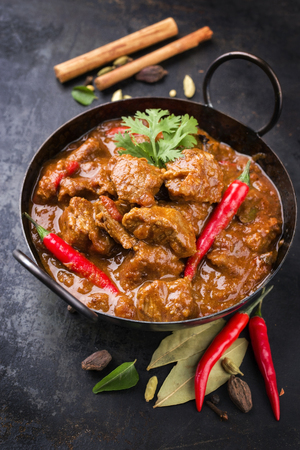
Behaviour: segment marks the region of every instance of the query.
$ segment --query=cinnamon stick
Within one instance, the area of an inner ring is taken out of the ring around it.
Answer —
[[[55,75],[62,83],[89,71],[99,67],[121,56],[130,54],[178,34],[178,28],[176,23],[173,18],[169,18],[142,29],[129,35],[84,54],[67,61],[54,66]]]
[[[157,50],[150,53],[124,65],[108,73],[98,77],[94,81],[96,87],[101,91],[121,81],[134,75],[144,68],[148,66],[157,64],[171,57],[194,47],[198,46],[199,43],[210,39],[213,34],[212,30],[206,26]]]

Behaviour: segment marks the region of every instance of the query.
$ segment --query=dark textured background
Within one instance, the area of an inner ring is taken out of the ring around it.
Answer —
[[[83,83],[85,75],[62,85],[54,77],[53,66],[172,15],[178,24],[180,37],[208,24],[214,32],[213,40],[161,64],[170,74],[155,85],[148,85],[129,79],[99,94],[92,106],[110,101],[113,92],[121,86],[123,93],[135,96],[168,96],[169,89],[176,89],[179,98],[183,98],[182,80],[185,74],[190,74],[198,86],[193,100],[203,102],[201,87],[205,70],[214,59],[225,52],[237,50],[253,53],[267,61],[275,71],[282,85],[284,100],[283,112],[276,126],[263,139],[281,158],[291,177],[298,196],[300,191],[299,144],[299,60],[300,3],[296,0],[287,1],[255,0],[233,1],[177,0],[169,2],[128,0],[91,1],[69,0],[0,0],[0,42],[1,158],[0,239],[1,245],[0,342],[0,443],[4,449],[170,449],[294,449],[300,447],[299,342],[299,231],[284,265],[275,278],[273,292],[265,303],[263,311],[268,327],[279,388],[286,392],[281,398],[281,419],[278,424],[273,417],[262,378],[249,348],[242,367],[253,393],[254,409],[247,414],[240,413],[229,400],[224,385],[219,391],[222,401],[222,408],[228,411],[229,421],[224,423],[207,407],[198,415],[193,402],[174,407],[155,409],[142,398],[149,375],[146,367],[154,350],[165,334],[133,331],[104,323],[91,324],[78,315],[71,315],[63,302],[42,285],[13,259],[12,252],[16,247],[29,254],[20,226],[19,197],[23,177],[29,162],[44,140],[62,124],[86,109],[71,98],[71,87]],[[212,83],[212,99],[215,107],[257,130],[268,121],[273,107],[273,93],[266,76],[256,67],[242,61],[227,62],[216,74]],[[140,379],[137,386],[127,391],[93,395],[92,388],[102,375],[81,370],[81,361],[95,350],[107,348],[113,356],[111,368],[136,358]],[[156,371],[161,383],[169,368]],[[160,45],[139,53],[144,54]]]

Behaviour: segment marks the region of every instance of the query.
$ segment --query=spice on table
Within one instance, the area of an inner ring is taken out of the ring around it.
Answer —
[[[210,400],[214,405],[218,405],[220,402],[220,398],[218,394],[214,394],[210,397]]]
[[[143,81],[149,83],[154,83],[158,81],[168,74],[168,73],[162,66],[158,65],[151,65],[144,68],[139,72],[136,74],[135,79],[139,81]]]
[[[252,311],[257,305],[270,291],[274,287],[272,286],[267,291],[263,292],[257,300],[249,306],[242,309],[232,316],[222,330],[218,334],[206,350],[199,362],[196,370],[195,379],[195,390],[196,406],[198,411],[201,411],[204,400],[208,377],[213,367],[223,354],[232,344],[238,337],[243,329],[245,328],[249,321],[249,317]]]
[[[228,419],[228,415],[226,411],[223,411],[218,408],[215,404],[208,400],[207,399],[206,403],[210,408],[211,409],[219,416],[221,420],[223,420],[227,421]]]
[[[122,66],[133,60],[134,59],[126,55],[123,56],[120,56],[120,57],[113,61],[113,66],[114,68]]]
[[[112,282],[104,272],[95,265],[56,234],[48,231],[31,218],[25,211],[24,215],[34,224],[41,239],[46,248],[62,263],[70,270],[85,278],[95,285],[116,295],[119,294],[119,290]]]
[[[147,384],[144,396],[146,401],[147,402],[148,402],[153,399],[155,394],[158,383],[158,381],[157,376],[152,376],[149,380]]]
[[[239,368],[230,358],[226,357],[222,359],[221,364],[224,370],[228,373],[232,375],[236,375],[239,374],[243,376],[244,375],[240,370]]]
[[[192,280],[196,272],[198,266],[201,260],[209,250],[218,234],[227,227],[245,199],[249,190],[250,180],[249,170],[250,168],[251,160],[249,159],[242,174],[236,180],[232,182],[226,190],[220,202],[214,210],[208,222],[197,240],[196,245],[197,250],[195,254],[188,259],[185,270],[184,275]]]
[[[111,355],[110,354],[107,350],[102,350],[95,352],[85,359],[81,364],[82,369],[87,370],[91,370],[100,371],[104,369],[109,363],[112,359]]]
[[[256,360],[265,382],[266,391],[271,404],[274,415],[277,421],[280,419],[280,405],[277,385],[276,374],[272,358],[271,350],[269,342],[266,323],[261,314],[262,298],[254,315],[250,320],[249,325],[249,330],[252,346]]]
[[[169,96],[171,97],[175,97],[177,94],[176,90],[174,89],[173,89],[169,91]]]
[[[248,384],[243,380],[236,376],[232,375],[228,381],[227,385],[229,396],[232,401],[242,412],[246,413],[250,411],[253,407],[251,390]]]
[[[196,88],[193,80],[189,75],[185,75],[183,82],[184,93],[187,98],[192,98],[194,95],[196,91]]]
[[[213,32],[208,26],[206,26],[189,34],[154,51],[132,61],[122,66],[117,68],[111,72],[95,79],[95,86],[101,91],[134,75],[141,71],[145,67],[158,64],[167,59],[195,47],[199,45],[199,43],[211,39]]]
[[[77,312],[75,308],[70,305],[68,305],[67,308],[68,311],[73,314]]]
[[[285,393],[283,388],[281,388],[279,395],[280,396],[284,395],[284,393]]]
[[[178,33],[178,28],[176,23],[172,17],[168,18],[109,43],[86,53],[54,66],[55,75],[62,83],[89,71],[93,70],[106,64],[125,54],[130,54],[147,47],[174,36]]]
[[[90,85],[93,83],[93,76],[87,76],[84,83],[85,86]]]
[[[114,71],[114,67],[110,66],[105,66],[107,67],[104,67],[98,71],[97,76],[101,76],[112,71],[113,69]]]
[[[123,94],[121,89],[119,89],[113,93],[111,100],[112,102],[116,101],[124,99],[123,98]]]

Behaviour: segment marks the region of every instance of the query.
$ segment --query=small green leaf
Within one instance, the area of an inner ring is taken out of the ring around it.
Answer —
[[[94,386],[93,391],[96,394],[105,391],[111,391],[122,390],[130,388],[136,385],[139,379],[139,376],[134,364],[135,364],[136,361],[124,363],[119,366],[110,373]]]
[[[72,96],[76,101],[85,106],[87,106],[91,104],[93,100],[98,98],[94,95],[93,91],[85,86],[77,86],[73,88],[72,92]]]

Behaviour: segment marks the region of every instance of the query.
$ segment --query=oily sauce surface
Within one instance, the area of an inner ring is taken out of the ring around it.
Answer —
[[[240,175],[248,160],[247,156],[237,153],[227,145],[216,141],[200,129],[197,138],[197,148],[184,151],[184,156],[162,170],[136,160],[137,158],[120,156],[115,146],[110,129],[120,126],[121,120],[103,122],[79,141],[71,144],[53,160],[49,161],[42,167],[38,182],[32,194],[31,215],[37,222],[49,231],[57,233],[105,272],[124,295],[116,298],[69,270],[47,251],[32,226],[32,238],[46,271],[83,303],[94,310],[122,317],[141,320],[162,321],[183,320],[215,313],[237,303],[256,289],[269,274],[276,259],[282,228],[282,210],[280,198],[276,188],[257,163],[251,162],[250,175],[251,185],[247,197],[229,226],[218,236],[210,250],[200,264],[192,283],[188,286],[182,276],[187,257],[195,251],[195,242],[213,209],[230,183]],[[124,219],[119,225],[113,221],[99,200],[102,196],[110,198]],[[79,163],[73,174],[68,165],[71,160]]]

